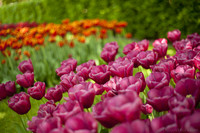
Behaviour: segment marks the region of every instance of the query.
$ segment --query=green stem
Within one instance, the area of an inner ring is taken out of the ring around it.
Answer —
[[[22,119],[22,117],[23,116],[19,115],[21,122],[25,131],[27,132],[26,128]]]
[[[30,121],[31,119],[29,117],[27,112],[26,114],[25,114],[28,120]]]
[[[6,56],[8,60],[9,66],[10,64],[11,71],[13,71],[13,66],[12,61],[11,61],[9,56],[8,56],[6,52]]]

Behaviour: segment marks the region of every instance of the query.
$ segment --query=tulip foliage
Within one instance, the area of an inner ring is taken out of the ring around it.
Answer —
[[[60,66],[55,71],[60,82],[51,87],[47,87],[45,82],[38,81],[34,81],[35,71],[31,59],[23,61],[19,64],[18,68],[23,74],[16,75],[16,83],[25,90],[16,94],[16,89],[15,82],[11,81],[0,84],[0,100],[4,99],[8,96],[13,96],[8,99],[8,106],[13,110],[20,115],[27,114],[31,109],[30,97],[36,100],[44,100],[44,103],[40,105],[36,115],[31,118],[27,123],[27,130],[36,133],[89,133],[105,132],[118,133],[148,133],[171,132],[193,132],[197,133],[200,132],[199,123],[200,125],[200,112],[199,108],[200,100],[200,76],[199,72],[200,60],[200,35],[196,33],[188,35],[186,39],[181,40],[181,33],[178,29],[167,33],[167,37],[172,43],[176,51],[176,55],[168,55],[168,41],[164,38],[157,39],[152,44],[153,48],[149,50],[149,46],[150,41],[144,40],[127,44],[122,51],[124,55],[119,56],[118,51],[120,47],[117,42],[110,42],[105,44],[101,52],[98,56],[102,58],[102,63],[97,63],[95,59],[80,64],[76,58],[70,58],[62,61]],[[86,27],[88,23],[84,23]]]

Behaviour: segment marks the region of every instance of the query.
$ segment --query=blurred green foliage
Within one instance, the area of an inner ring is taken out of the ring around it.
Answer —
[[[188,34],[196,32],[200,33],[200,0],[123,0],[100,0],[102,1],[94,0],[34,0],[30,1],[26,2],[22,2],[15,4],[3,6],[0,9],[0,20],[4,23],[14,23],[28,21],[35,21],[40,23],[45,22],[49,22],[60,23],[62,19],[68,18],[74,20],[97,18],[110,20],[114,19],[128,22],[127,31],[132,32],[134,37],[140,39],[146,38],[149,39],[154,39],[160,37],[166,37],[167,32],[174,29],[180,29],[184,38]]]

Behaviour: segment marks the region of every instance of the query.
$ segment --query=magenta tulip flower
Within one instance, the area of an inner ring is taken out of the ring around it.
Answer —
[[[195,99],[193,97],[187,98],[177,93],[176,94],[176,95],[169,99],[168,103],[170,110],[171,113],[176,115],[178,120],[179,120],[188,115],[191,115],[193,112],[195,108]]]
[[[90,73],[93,66],[97,66],[96,65],[94,60],[89,60],[89,61],[78,66],[77,65],[76,72],[77,70],[77,75],[83,77],[85,81],[86,80],[89,78],[89,73]]]
[[[175,89],[175,91],[183,96],[192,95],[195,99],[197,105],[199,101],[200,103],[200,80],[198,79],[194,79],[186,78],[184,79],[183,79],[177,82]]]
[[[190,43],[192,42],[187,39],[182,39],[181,41],[177,41],[173,42],[173,46],[176,50],[177,51],[188,50],[192,50],[193,48],[192,44]]]
[[[134,77],[132,76],[128,76],[130,77],[126,77],[122,79],[117,87],[117,92],[119,93],[123,93],[129,91],[127,92],[132,91],[138,92],[136,93],[139,94],[143,89],[144,91],[143,84],[144,82],[139,78]]]
[[[132,61],[134,65],[134,68],[136,68],[140,65],[138,61],[137,60],[137,55],[141,52],[137,50],[135,50],[130,52],[125,56],[125,57]]]
[[[68,101],[62,104],[59,104],[53,113],[53,116],[56,117],[60,117],[60,118],[62,122],[62,124],[65,124],[66,120],[74,115],[79,114],[77,113],[82,112],[82,109],[77,101],[68,100]]]
[[[198,52],[198,54],[193,58],[194,60],[195,67],[200,70],[200,52]]]
[[[73,59],[74,58],[70,58],[61,62],[61,66],[65,66],[72,65],[73,71],[76,69],[77,64],[77,60]]]
[[[109,64],[110,68],[109,71],[110,71],[112,76],[125,77],[132,76],[133,74],[133,65],[134,65],[132,61],[127,58],[123,58],[119,57],[118,59],[114,61],[110,66]]]
[[[90,82],[83,82],[85,83],[81,83],[76,85],[69,89],[68,94],[70,99],[73,100],[77,100],[83,108],[90,108],[92,106],[95,96],[95,90],[93,88],[93,84]]]
[[[68,66],[63,65],[62,66],[56,69],[56,72],[59,77],[60,77],[65,74],[68,74],[74,70],[73,65],[66,65]]]
[[[153,133],[155,132],[158,133],[156,132],[163,133],[171,133],[171,132],[175,133],[180,131],[177,124],[176,120],[176,116],[170,113],[167,113],[167,114],[156,118],[151,121],[151,128]]]
[[[140,117],[142,102],[138,95],[134,92],[132,91],[127,93],[119,95],[118,95],[109,99],[107,102],[107,105],[105,109],[106,110],[108,111],[112,118],[115,118],[118,122],[122,122],[131,121],[141,118]]]
[[[123,123],[114,127],[111,131],[111,133],[151,133],[151,130],[149,126],[144,121],[140,120],[136,120],[130,123],[126,122],[128,123]]]
[[[30,96],[35,99],[40,100],[45,94],[45,89],[46,87],[44,82],[36,82],[33,87],[28,88],[28,91],[27,91]]]
[[[175,84],[176,83],[180,80],[184,78],[193,78],[194,80],[195,74],[195,68],[188,65],[180,65],[176,67],[177,68],[171,71],[171,76],[174,80]]]
[[[138,45],[137,47],[137,43],[136,42],[132,42],[132,43],[126,45],[123,50],[123,52],[126,56],[129,52],[136,50],[140,51]]]
[[[152,106],[155,110],[159,112],[164,111],[165,111],[169,110],[168,101],[174,94],[174,88],[169,86],[166,86],[160,89],[152,89],[146,94],[148,95],[147,102],[148,104],[152,105]]]
[[[191,115],[184,117],[181,121],[180,127],[181,125],[181,130],[185,132],[186,133],[199,133],[200,129],[199,122],[200,124],[200,118],[199,120],[200,115],[200,111],[198,110],[196,111]]]
[[[98,66],[94,66],[91,71],[89,75],[89,77],[95,81],[95,82],[99,84],[103,84],[107,82],[110,78],[110,71],[107,70],[109,69],[107,65],[100,65]]]
[[[140,51],[144,51],[148,50],[149,42],[149,41],[145,39],[141,41],[140,41],[137,43],[140,49]]]
[[[187,35],[187,39],[190,41],[193,47],[193,48],[198,46],[200,43],[200,35],[198,33],[194,33],[190,35]]]
[[[27,130],[32,132],[35,133],[36,133],[37,129],[40,123],[41,124],[45,119],[46,118],[32,117],[32,121],[28,121],[27,123],[28,127]]]
[[[172,42],[179,41],[181,36],[181,31],[177,29],[172,31],[171,31],[167,33],[167,38]]]
[[[200,72],[197,72],[196,75],[196,79],[200,79]]]
[[[15,82],[13,81],[9,81],[5,83],[5,88],[7,95],[7,96],[11,96],[15,94],[16,93],[16,89]],[[2,93],[3,93],[3,92],[2,91]]]
[[[137,60],[142,67],[146,69],[150,68],[150,65],[152,65],[156,64],[156,62],[158,58],[158,57],[157,53],[155,53],[152,51],[144,51],[140,52],[137,56]]]
[[[142,113],[147,114],[151,114],[153,111],[153,107],[149,104],[143,104],[141,107],[141,109]]]
[[[161,58],[165,56],[166,55],[168,46],[167,41],[166,39],[160,38],[162,39],[158,39],[153,42],[153,47],[154,45],[153,51],[157,53],[159,58]]]
[[[177,51],[175,56],[174,54],[174,58],[175,57],[178,64],[181,65],[187,65],[194,66],[194,57],[195,57],[197,53],[195,51],[191,50],[186,50],[182,51]]]
[[[56,107],[56,105],[53,100],[49,100],[51,101],[48,101],[44,104],[40,105],[38,112],[38,117],[41,118],[48,118],[53,116],[53,112],[55,111]]]
[[[58,130],[58,128],[62,128],[62,124],[60,118],[58,117],[52,117],[50,118],[45,120],[40,123],[39,124],[36,131],[38,133],[52,133],[55,131],[53,130]]]
[[[25,60],[20,63],[18,67],[18,68],[22,73],[26,73],[27,72],[32,73],[34,71],[33,66],[31,59],[27,60]]]
[[[70,88],[77,84],[84,82],[84,81],[83,77],[79,76],[73,72],[71,72],[68,74],[62,75],[60,79],[61,79],[60,85],[61,84],[64,90],[64,92],[67,92],[69,89]]]
[[[45,98],[49,100],[53,100],[55,102],[60,101],[62,98],[62,93],[63,93],[61,89],[57,86],[55,87],[56,88],[52,87],[48,89],[47,88],[47,93],[45,94]]]
[[[16,82],[21,86],[25,88],[31,87],[34,83],[34,73],[27,73],[29,72],[22,74],[23,75],[19,74],[16,76]]]
[[[169,76],[169,75],[163,72],[152,72],[146,79],[146,83],[150,90],[151,89],[160,89],[164,87],[164,86],[168,86],[170,81]]]
[[[102,52],[101,53],[101,57],[104,61],[109,62],[114,61],[116,55],[118,51],[119,46],[118,46],[117,42],[113,42],[109,43],[105,44],[105,45]]]
[[[96,121],[90,113],[80,112],[82,113],[79,113],[73,116],[68,119],[67,120],[65,124],[65,131],[68,133],[97,133],[98,125],[97,121]]]
[[[12,110],[21,115],[24,114],[29,113],[27,112],[31,109],[30,98],[29,100],[29,95],[24,92],[19,92],[21,93],[16,94],[8,100],[8,105]]]
[[[7,92],[5,88],[5,84],[3,83],[1,84],[0,85],[0,100],[2,100],[6,98],[7,96]]]

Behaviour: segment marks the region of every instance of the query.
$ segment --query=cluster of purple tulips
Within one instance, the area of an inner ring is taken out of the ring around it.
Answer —
[[[154,41],[152,50],[148,50],[149,40],[143,40],[139,42],[134,42],[125,46],[123,50],[125,56],[115,59],[119,47],[116,42],[106,43],[100,56],[108,64],[98,65],[92,60],[77,66],[77,60],[70,58],[62,62],[60,67],[55,71],[60,78],[60,84],[50,88],[45,92],[45,83],[41,82],[34,82],[33,66],[31,60],[27,60],[20,63],[18,68],[24,74],[16,76],[16,81],[21,87],[28,88],[27,93],[21,92],[10,98],[8,102],[9,107],[19,114],[26,114],[31,108],[29,97],[39,100],[44,97],[49,100],[44,104],[40,105],[37,116],[32,117],[32,121],[28,121],[28,130],[37,133],[96,133],[101,130],[97,128],[111,129],[110,133],[187,133],[191,132],[196,133],[200,133],[200,111],[198,107],[200,100],[200,36],[196,33],[188,35],[186,39],[180,40],[182,33],[178,30],[168,32],[167,38],[172,42],[177,54],[173,56],[167,55],[168,44],[167,39],[162,38]],[[0,85],[0,100],[12,95],[16,92],[15,83],[10,81]],[[145,79],[144,75],[141,71],[133,75],[133,68],[141,67],[151,70],[151,74]],[[64,93],[68,93],[68,97],[64,97],[65,103],[54,104],[62,99]],[[153,116],[154,112],[164,114],[154,118]],[[94,105],[94,100],[100,97],[102,98]],[[141,117],[142,114],[147,116],[145,119]],[[98,122],[102,125],[98,127]],[[143,98],[140,97],[143,93]]]

